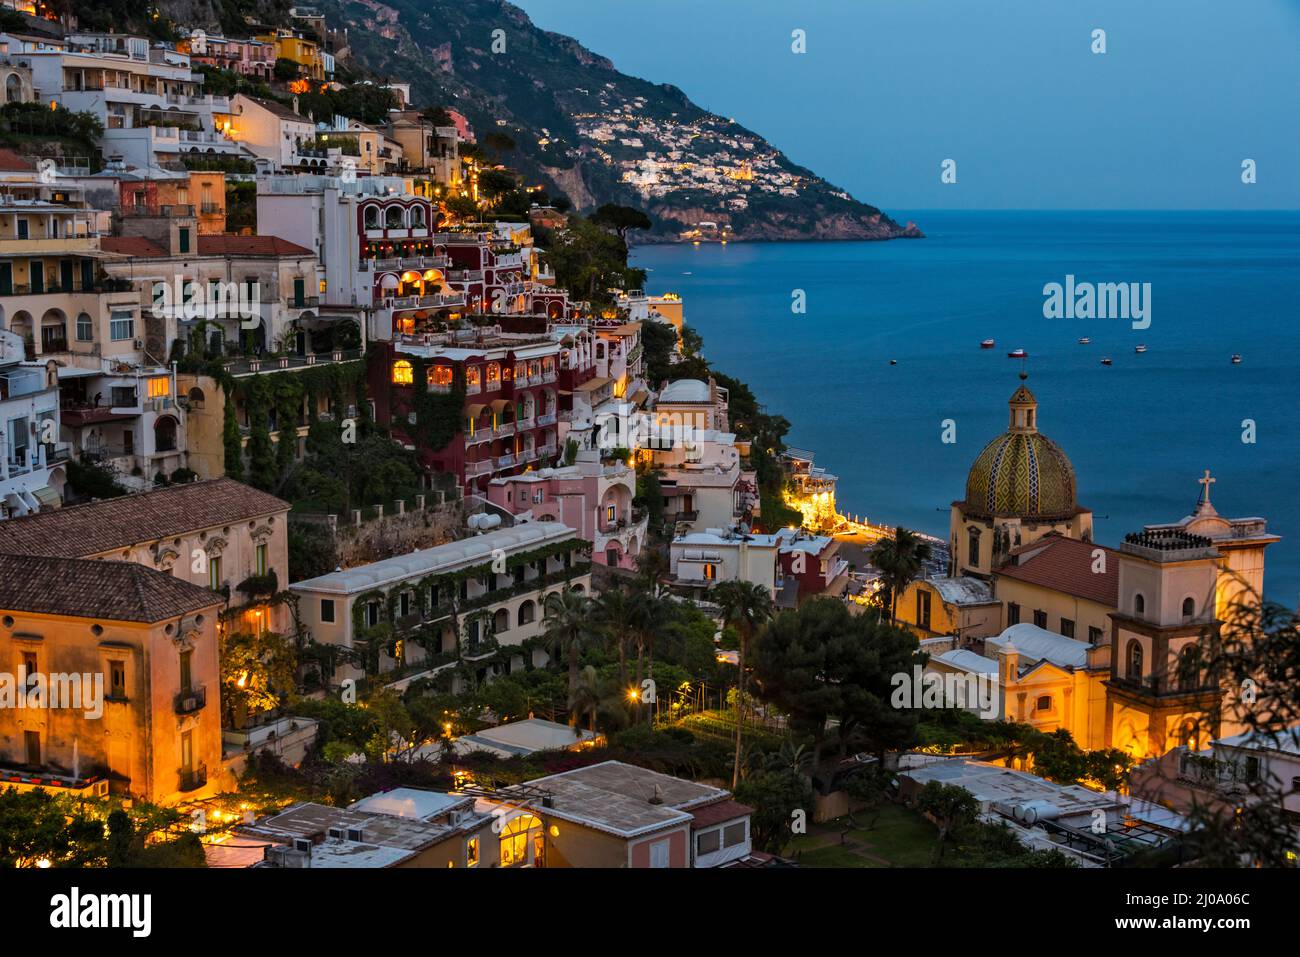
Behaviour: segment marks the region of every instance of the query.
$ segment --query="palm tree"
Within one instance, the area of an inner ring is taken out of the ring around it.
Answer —
[[[567,587],[560,592],[552,593],[545,601],[545,620],[547,624],[543,637],[555,658],[568,658],[568,689],[571,697],[574,693],[578,680],[578,661],[580,651],[586,646],[593,645],[595,636],[590,627],[591,615],[589,607],[591,600],[581,593]]]
[[[711,599],[721,607],[724,622],[736,629],[740,640],[738,658],[738,681],[735,754],[732,786],[733,792],[739,782],[741,761],[743,717],[746,681],[746,653],[748,644],[759,628],[771,618],[773,610],[771,596],[766,587],[746,581],[737,580],[719,583],[712,591]]]
[[[619,675],[620,685],[625,685],[627,680],[627,665],[626,660],[628,644],[632,637],[632,632],[636,613],[635,600],[619,587],[612,587],[599,595],[593,602],[593,618],[598,625],[617,646],[619,657]]]
[[[897,623],[897,603],[900,594],[919,573],[931,555],[931,545],[915,533],[899,526],[892,537],[879,540],[873,548],[870,556],[872,564],[880,571],[882,580],[890,593],[890,620]]]
[[[577,736],[579,723],[585,718],[590,732],[596,735],[596,722],[598,718],[604,719],[607,730],[609,718],[615,714],[619,698],[618,689],[611,686],[609,681],[601,679],[593,666],[588,665],[579,672],[577,685],[570,694],[568,704],[570,715],[569,721]]]
[[[653,678],[653,650],[658,631],[663,622],[664,610],[663,600],[653,593],[641,593],[634,596],[630,604],[630,621],[632,636],[637,648],[637,656],[634,685],[636,718],[640,719],[641,709],[644,703],[641,695],[643,675],[647,673],[645,666],[647,654],[649,659],[648,673]]]

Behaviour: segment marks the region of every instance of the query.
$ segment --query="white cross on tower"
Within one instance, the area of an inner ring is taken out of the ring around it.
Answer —
[[[1197,480],[1203,487],[1202,498],[1202,502],[1207,505],[1210,503],[1210,486],[1218,481],[1211,476],[1211,471],[1206,469],[1202,478]]]

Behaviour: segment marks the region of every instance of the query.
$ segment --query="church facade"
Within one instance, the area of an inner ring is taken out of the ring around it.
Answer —
[[[913,581],[899,599],[900,622],[915,631],[932,658],[928,668],[941,673],[956,670],[997,675],[1003,717],[1050,731],[1063,727],[1084,748],[1115,747],[1142,761],[1180,745],[1203,749],[1213,737],[1239,732],[1234,689],[1222,688],[1206,667],[1222,630],[1263,594],[1264,550],[1276,540],[1263,518],[1224,519],[1209,502],[1213,479],[1207,470],[1195,510],[1178,522],[1145,525],[1112,550],[1093,542],[1093,512],[1078,503],[1074,468],[1062,449],[1038,430],[1038,402],[1023,381],[1009,400],[1009,428],[983,448],[969,470],[964,498],[952,503],[950,515],[950,570],[945,578]]]

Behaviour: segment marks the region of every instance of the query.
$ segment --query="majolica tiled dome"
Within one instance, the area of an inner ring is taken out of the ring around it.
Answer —
[[[1068,518],[1077,511],[1075,474],[1069,459],[1057,444],[1036,430],[1036,399],[1023,383],[1010,399],[1011,421],[1008,430],[990,442],[977,457],[968,475],[965,500],[968,511],[979,514],[1015,516],[1026,519]]]

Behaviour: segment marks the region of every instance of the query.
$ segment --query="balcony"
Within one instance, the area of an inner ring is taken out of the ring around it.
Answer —
[[[557,416],[555,412],[548,412],[537,417],[536,422],[537,426],[542,427],[556,425]]]
[[[193,714],[203,709],[206,703],[206,690],[202,686],[182,691],[174,697],[174,709],[176,714],[181,715]]]
[[[248,375],[285,369],[299,369],[321,364],[351,361],[362,358],[362,349],[339,350],[326,354],[318,354],[236,358],[226,364],[226,369],[234,376]]]
[[[198,790],[207,784],[207,772],[206,765],[201,765],[195,768],[189,769],[182,768],[178,771],[180,792],[190,792]]]
[[[523,431],[534,428],[536,424],[535,420],[530,416],[516,420],[515,425],[517,431]]]
[[[465,474],[467,478],[477,477],[481,475],[490,474],[493,468],[493,463],[491,459],[479,460],[465,463]]]
[[[547,459],[557,455],[557,446],[553,443],[542,445],[538,450],[538,455],[540,458]]]
[[[500,423],[496,428],[494,434],[498,437],[507,437],[513,435],[516,430],[516,423],[512,422]]]
[[[1218,681],[1205,676],[1183,679],[1173,675],[1148,675],[1143,678],[1122,677],[1112,677],[1109,681],[1110,686],[1139,695],[1161,697],[1194,696],[1217,694],[1221,691]]]
[[[491,441],[494,434],[490,428],[482,428],[466,433],[465,442],[467,446],[479,444]]]
[[[495,461],[495,468],[502,469],[513,467],[516,463],[516,457],[512,454],[497,457]]]

